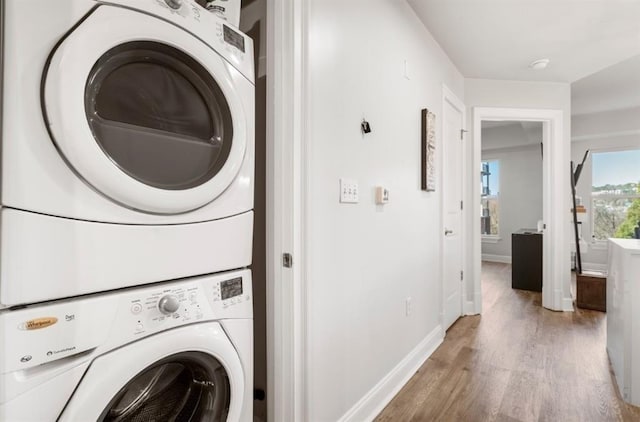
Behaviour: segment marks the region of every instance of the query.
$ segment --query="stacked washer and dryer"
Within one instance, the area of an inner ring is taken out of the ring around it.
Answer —
[[[2,68],[0,263],[0,420],[124,421],[165,420],[190,421],[251,420],[253,396],[253,334],[251,264],[253,217],[254,120],[253,44],[250,38],[222,19],[190,0],[3,0],[2,7]]]

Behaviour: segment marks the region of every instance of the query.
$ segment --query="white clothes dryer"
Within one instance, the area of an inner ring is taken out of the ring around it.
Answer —
[[[0,359],[0,420],[13,421],[170,421],[251,421],[253,397],[253,327],[250,271],[244,270],[103,294],[0,312],[0,328],[5,347]]]
[[[253,45],[250,37],[190,0],[8,0],[1,2],[4,43],[2,54],[2,179],[0,308],[249,266],[251,260],[254,157],[254,88]]]

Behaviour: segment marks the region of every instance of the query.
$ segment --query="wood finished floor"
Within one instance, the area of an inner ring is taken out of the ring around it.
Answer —
[[[483,292],[483,315],[460,318],[448,331],[443,343],[425,363],[377,418],[376,422],[391,421],[551,421],[557,422],[640,421],[640,408],[627,405],[621,399],[611,372],[606,351],[606,319],[604,313],[579,309],[571,313],[553,312],[541,308],[541,294],[510,289],[511,265],[483,262],[482,282]]]

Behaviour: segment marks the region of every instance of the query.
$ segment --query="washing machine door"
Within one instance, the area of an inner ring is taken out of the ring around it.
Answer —
[[[43,109],[52,139],[67,164],[93,189],[125,207],[154,214],[179,214],[199,208],[212,201],[229,186],[237,175],[245,155],[248,128],[241,96],[252,91],[238,85],[253,85],[205,42],[183,29],[162,19],[122,7],[102,5],[98,7],[65,37],[52,54],[43,78]]]
[[[129,421],[164,421],[197,422],[238,421],[245,401],[252,399],[244,397],[244,376],[239,358],[233,346],[217,322],[179,328],[134,343],[97,358],[92,363],[60,417],[60,421]]]

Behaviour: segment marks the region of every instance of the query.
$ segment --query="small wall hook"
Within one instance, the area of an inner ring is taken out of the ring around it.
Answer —
[[[361,129],[364,134],[370,133],[371,132],[371,128],[369,122],[367,122],[364,118],[361,123]]]

